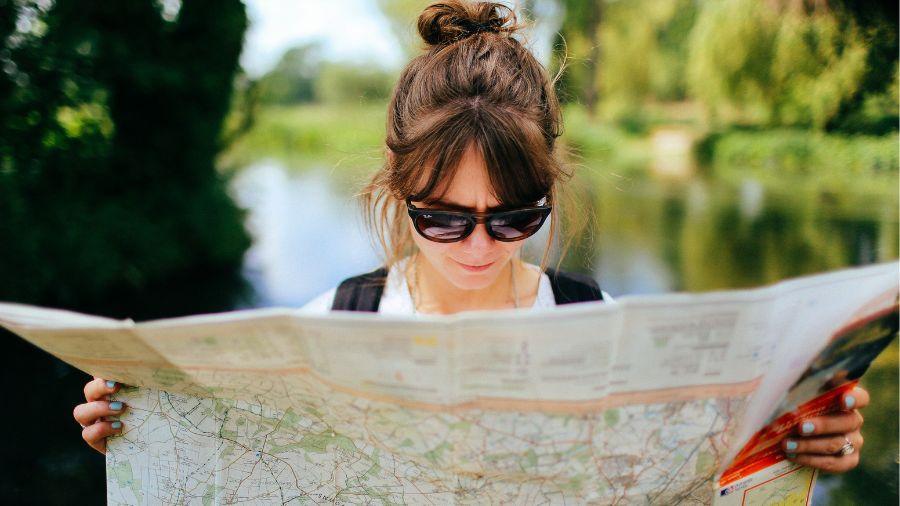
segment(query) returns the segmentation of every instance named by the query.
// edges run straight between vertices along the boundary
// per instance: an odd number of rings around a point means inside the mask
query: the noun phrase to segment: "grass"
[[[362,103],[341,105],[309,104],[286,107],[267,107],[259,110],[253,128],[230,147],[219,160],[220,166],[227,168],[239,168],[258,160],[266,158],[274,158],[285,161],[289,166],[301,168],[312,165],[350,168],[354,170],[366,168],[373,169],[381,164],[384,138],[386,104]]]

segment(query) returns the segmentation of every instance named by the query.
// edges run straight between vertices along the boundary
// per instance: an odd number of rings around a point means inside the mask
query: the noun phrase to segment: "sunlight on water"
[[[378,266],[379,261],[365,231],[358,207],[352,196],[338,190],[325,171],[289,172],[275,162],[263,162],[247,168],[234,181],[235,196],[241,205],[249,210],[248,225],[255,242],[245,259],[245,276],[252,282],[257,294],[256,306],[300,306],[353,273],[365,272]]]

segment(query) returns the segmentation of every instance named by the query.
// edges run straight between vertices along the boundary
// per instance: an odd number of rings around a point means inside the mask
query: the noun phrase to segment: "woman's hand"
[[[106,437],[122,432],[122,421],[108,421],[103,417],[120,415],[125,409],[124,403],[116,401],[112,402],[108,401],[108,396],[118,391],[120,387],[118,383],[94,377],[94,379],[86,384],[84,390],[86,402],[75,407],[73,413],[75,420],[83,427],[82,434],[83,439],[94,449],[105,454],[106,450]]]
[[[795,429],[796,436],[792,436],[782,441],[782,448],[789,459],[799,464],[834,473],[845,472],[857,466],[860,458],[859,452],[864,442],[860,429],[863,423],[863,417],[858,411],[869,404],[869,394],[865,389],[858,387],[842,395],[840,399],[840,411],[830,414],[812,418],[800,422]],[[853,452],[842,455],[841,450],[848,442],[852,444]]]

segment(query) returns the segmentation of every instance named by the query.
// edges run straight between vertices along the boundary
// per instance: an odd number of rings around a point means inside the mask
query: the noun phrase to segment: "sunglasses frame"
[[[552,210],[552,206],[539,204],[547,201],[546,197],[538,201],[539,205],[494,212],[475,212],[420,208],[414,206],[410,198],[406,198],[407,211],[413,223],[413,227],[419,235],[432,242],[445,243],[460,242],[473,233],[475,228],[479,224],[484,224],[489,237],[502,242],[515,242],[523,240],[535,234],[543,225]],[[541,222],[531,233],[518,238],[512,239],[499,237],[492,232],[492,228],[488,226],[490,221],[495,218],[527,211],[542,211]],[[424,232],[420,230],[416,222],[417,218],[425,214],[438,214],[464,218],[468,223],[464,232],[460,237],[452,239],[439,239],[427,236]]]

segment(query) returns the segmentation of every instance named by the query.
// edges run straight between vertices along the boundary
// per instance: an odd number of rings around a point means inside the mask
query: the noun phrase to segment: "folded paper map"
[[[408,318],[346,313],[312,316],[290,309],[263,309],[135,323],[15,304],[0,304],[0,324],[66,362],[90,374],[130,385],[115,397],[127,404],[122,435],[108,440],[107,481],[109,504],[484,504],[776,504],[808,504],[815,473],[787,462],[777,449],[782,432],[799,414],[829,409],[809,404],[854,380],[897,333],[898,263],[890,263],[795,279],[758,289],[693,294],[623,297],[616,302],[576,304],[542,312],[502,311]]]

